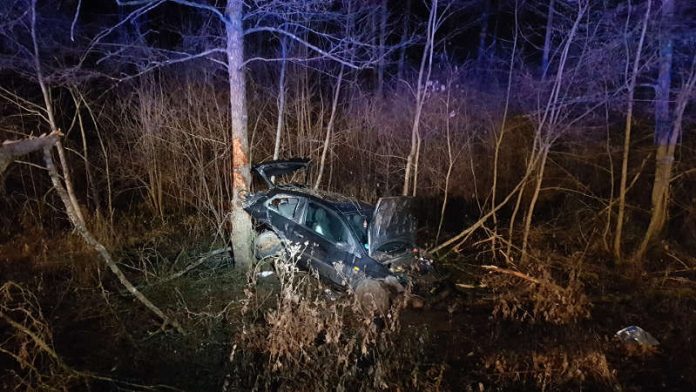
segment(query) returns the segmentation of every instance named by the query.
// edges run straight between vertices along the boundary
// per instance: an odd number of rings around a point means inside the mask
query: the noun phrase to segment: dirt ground
[[[637,277],[609,267],[585,278],[585,290],[591,304],[588,318],[561,325],[540,321],[506,319],[494,313],[498,298],[490,288],[480,286],[490,272],[464,260],[447,259],[439,262],[452,271],[449,297],[437,302],[409,308],[400,313],[401,329],[393,338],[396,347],[418,347],[415,359],[430,390],[456,391],[513,390],[620,390],[627,391],[676,390],[690,391],[696,389],[696,288],[684,273],[646,273]],[[67,384],[70,390],[221,390],[233,371],[229,359],[236,338],[246,326],[241,315],[248,281],[223,253],[180,278],[160,285],[158,279],[191,263],[204,247],[183,252],[167,248],[167,242],[132,245],[117,254],[131,276],[139,276],[138,285],[149,298],[182,323],[187,332],[184,336],[165,328],[119,287],[93,254],[72,240],[46,240],[43,245],[23,241],[27,238],[20,235],[0,246],[0,270],[3,282],[14,281],[33,291],[52,337],[54,350],[69,367],[101,377]],[[661,344],[650,349],[620,342],[613,334],[630,325],[637,325],[650,332]],[[0,354],[0,390],[15,390],[25,370],[6,355]],[[278,283],[272,277],[258,280],[254,296],[259,304],[272,304]],[[0,321],[3,348],[11,350],[13,328]],[[400,390],[398,383],[386,384],[385,390]],[[244,390],[231,385],[226,390]],[[404,380],[414,376],[403,373]]]

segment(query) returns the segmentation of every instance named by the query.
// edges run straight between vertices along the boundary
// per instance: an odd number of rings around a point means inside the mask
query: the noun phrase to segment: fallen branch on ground
[[[178,278],[201,265],[204,262],[211,257],[227,252],[231,251],[231,247],[219,248],[221,249],[214,250],[202,256],[200,256],[198,260],[184,268],[184,269],[169,276],[159,281],[152,284],[152,286],[162,284]]]

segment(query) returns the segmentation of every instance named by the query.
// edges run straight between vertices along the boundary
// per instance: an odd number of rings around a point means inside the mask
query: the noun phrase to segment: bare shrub
[[[493,289],[495,301],[493,314],[505,319],[531,322],[542,321],[558,325],[569,324],[589,317],[591,304],[584,292],[582,283],[579,279],[577,269],[571,269],[568,273],[565,285],[553,277],[549,266],[542,263],[529,262],[525,265],[525,271],[506,269],[493,266],[483,266],[491,272],[484,279],[484,283]]]
[[[6,282],[0,288],[0,326],[4,326],[7,332],[0,335],[2,342],[0,346],[0,352],[13,360],[16,366],[5,370],[0,374],[8,380],[13,379],[14,390],[38,391],[49,390],[67,390],[81,380],[84,376],[65,365],[53,348],[53,341],[52,332],[42,313],[38,300],[32,292],[13,282]],[[9,388],[10,384],[0,384],[0,388]]]
[[[400,333],[399,315],[404,306],[404,301],[398,298],[384,315],[377,317],[375,312],[366,312],[351,293],[337,294],[318,285],[316,277],[299,271],[293,261],[274,259],[273,263],[279,285],[272,301],[260,291],[261,283],[255,280],[259,269],[252,269],[242,312],[243,324],[241,333],[235,337],[230,362],[236,370],[229,373],[225,385],[257,390],[365,390],[392,389],[397,385],[420,388],[428,385],[428,374],[421,374],[417,355],[422,347],[422,340],[404,338]]]
[[[533,351],[529,353],[518,353],[504,352],[491,355],[484,360],[485,367],[495,372],[498,377],[498,383],[504,385],[512,383],[532,383],[542,391],[558,389],[572,385],[585,385],[589,382],[595,382],[601,385],[610,386],[618,384],[614,372],[611,368],[604,353],[597,350],[579,351],[564,347],[541,351]]]

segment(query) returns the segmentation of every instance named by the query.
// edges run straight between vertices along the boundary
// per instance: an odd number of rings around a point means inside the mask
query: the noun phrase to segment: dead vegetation
[[[590,317],[591,302],[585,293],[577,271],[564,271],[566,277],[562,280],[553,277],[548,263],[539,263],[526,264],[526,273],[515,270],[486,265],[481,267],[490,272],[483,278],[483,283],[492,289],[495,300],[493,314],[505,319],[532,322],[546,322],[559,325],[570,324]]]
[[[83,378],[80,374],[66,365],[54,349],[52,331],[44,317],[37,299],[32,293],[14,282],[5,282],[0,288],[0,324],[9,329],[9,333],[3,339],[0,352],[12,359],[14,363],[8,368],[3,376],[8,378],[1,382],[4,388],[10,389],[12,385],[25,391],[40,390],[68,390]]]
[[[378,390],[400,388],[415,388],[421,390],[431,379],[423,372],[429,370],[418,356],[425,341],[402,333],[399,317],[406,301],[401,297],[384,313],[359,303],[357,298],[349,293],[337,293],[317,283],[316,277],[298,270],[292,260],[271,259],[278,283],[277,297],[268,298],[259,296],[257,282],[258,269],[250,272],[241,315],[245,323],[233,340],[229,359],[233,369],[227,376],[224,386],[256,390],[327,390]]]
[[[588,351],[577,348],[559,347],[546,350],[522,354],[511,352],[505,352],[492,355],[484,360],[486,368],[494,372],[498,379],[499,385],[523,385],[543,391],[554,390],[561,390],[588,384],[592,384],[603,389],[611,390],[617,387],[617,381],[614,368],[612,369],[603,351]]]

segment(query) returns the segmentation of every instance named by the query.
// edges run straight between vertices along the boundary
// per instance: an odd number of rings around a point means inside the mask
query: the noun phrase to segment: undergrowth
[[[277,296],[270,304],[259,302],[256,282],[258,270],[251,270],[241,315],[244,321],[242,328],[234,339],[230,356],[231,369],[225,383],[225,389],[296,391],[349,391],[372,390],[439,390],[439,381],[420,360],[424,343],[424,336],[409,335],[402,329],[398,318],[405,305],[404,296],[395,299],[387,312],[383,314],[361,304],[349,293],[336,293],[321,286],[315,276],[299,271],[294,262],[275,258],[272,262],[279,284]]]

